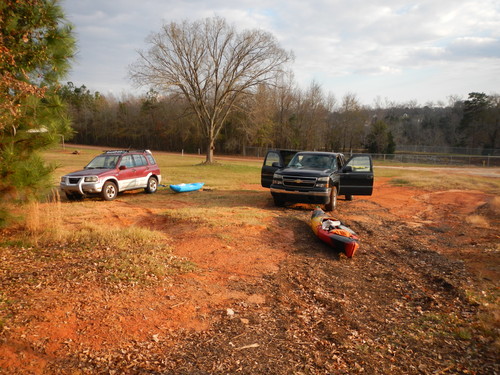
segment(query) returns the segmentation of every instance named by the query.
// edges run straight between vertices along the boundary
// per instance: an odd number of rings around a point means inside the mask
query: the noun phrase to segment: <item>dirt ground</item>
[[[409,188],[391,186],[386,179],[377,179],[373,197],[357,197],[351,202],[340,199],[335,216],[356,231],[361,239],[359,251],[350,259],[321,243],[308,226],[312,205],[296,205],[276,209],[268,191],[257,186],[245,186],[240,205],[226,208],[235,212],[247,209],[245,194],[263,215],[262,223],[224,227],[223,233],[212,226],[198,226],[190,220],[172,220],[161,214],[162,210],[188,204],[171,198],[160,206],[135,203],[135,194],[126,194],[111,202],[101,202],[73,216],[66,225],[76,227],[89,220],[120,226],[140,226],[165,232],[170,238],[174,254],[196,263],[196,271],[168,277],[150,286],[104,288],[85,278],[68,282],[47,264],[45,269],[32,269],[17,262],[13,250],[3,249],[0,279],[4,304],[4,321],[0,336],[0,374],[410,374],[500,374],[498,330],[499,228],[500,218],[498,198],[478,191],[445,191],[426,193]],[[63,210],[75,211],[75,203],[62,202]],[[218,192],[207,190],[197,193],[217,196]],[[91,208],[99,206],[98,214]]]

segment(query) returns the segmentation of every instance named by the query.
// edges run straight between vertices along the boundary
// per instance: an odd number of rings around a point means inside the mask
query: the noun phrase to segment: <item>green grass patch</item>
[[[411,186],[411,182],[409,180],[401,178],[395,178],[391,179],[390,183],[395,186]]]
[[[262,164],[262,160],[242,161],[221,159],[210,165],[204,164],[205,155],[185,155],[160,152],[152,152],[161,170],[162,176],[162,184],[166,185],[183,183],[204,182],[206,187],[222,190],[239,189],[242,184],[260,184],[260,171]],[[60,177],[68,173],[81,169],[86,165],[96,156],[102,153],[106,148],[89,148],[67,147],[63,149],[58,147],[44,152],[44,158],[47,162],[54,163],[57,167],[52,180],[54,185],[58,186]],[[74,150],[78,150],[79,154],[72,154]]]

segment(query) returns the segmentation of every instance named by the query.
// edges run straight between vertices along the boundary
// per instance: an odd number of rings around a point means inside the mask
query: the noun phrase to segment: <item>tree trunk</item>
[[[206,163],[209,164],[213,163],[213,158],[215,146],[213,138],[210,138],[208,143],[206,159]]]

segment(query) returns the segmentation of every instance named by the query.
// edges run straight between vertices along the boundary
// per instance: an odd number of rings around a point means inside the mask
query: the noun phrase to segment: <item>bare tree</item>
[[[198,120],[207,143],[207,163],[213,162],[213,154],[215,141],[227,117],[234,108],[240,96],[249,93],[259,85],[269,82],[283,71],[284,65],[292,59],[292,55],[281,48],[272,34],[259,30],[251,30],[238,32],[223,19],[218,17],[214,17],[193,22],[185,21],[179,24],[174,22],[163,26],[160,32],[152,35],[149,39],[150,48],[147,52],[139,51],[139,59],[130,69],[130,74],[133,81],[140,85],[148,85],[159,91],[172,91],[181,92],[188,101]]]
[[[348,150],[352,151],[353,148],[361,146],[364,127],[366,120],[366,115],[358,98],[355,93],[348,93],[343,96],[341,105],[339,109],[339,117],[341,129],[343,136],[342,148],[344,151]]]

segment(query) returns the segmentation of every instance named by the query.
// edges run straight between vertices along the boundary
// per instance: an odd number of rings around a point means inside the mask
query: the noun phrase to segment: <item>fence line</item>
[[[488,167],[500,167],[500,156],[482,155],[455,155],[433,154],[405,154],[400,153],[396,154],[371,154],[374,160],[392,161],[402,163],[418,163],[425,164],[446,165],[463,166],[467,165],[471,166]],[[244,156],[264,158],[269,148],[261,147],[247,147],[245,151]],[[345,152],[345,156],[349,156],[350,152]]]
[[[417,152],[427,154],[433,153],[434,154],[446,154],[463,155],[492,156],[500,156],[500,149],[488,148],[478,148],[460,147],[438,146],[432,146],[410,145],[398,145],[397,149],[399,153]]]
[[[500,167],[500,156],[484,156],[466,155],[462,156],[446,155],[422,154],[372,154],[372,158],[376,160],[393,161],[403,163],[420,163],[424,164],[447,165],[462,166],[466,165],[470,166],[489,167]]]

